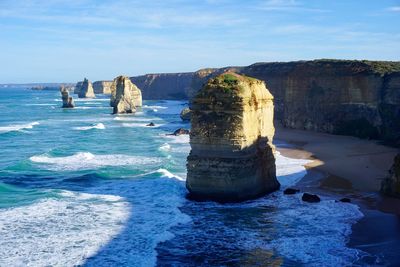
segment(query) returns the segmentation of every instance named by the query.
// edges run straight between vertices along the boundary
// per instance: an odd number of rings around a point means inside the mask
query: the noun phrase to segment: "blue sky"
[[[132,76],[148,73],[193,71],[206,67],[219,67],[233,65],[248,65],[256,62],[301,60],[323,58],[388,60],[400,60],[400,0],[338,0],[334,1],[314,0],[159,0],[136,1],[131,0],[0,0],[0,83],[47,82],[75,82],[87,77],[91,80],[111,79],[121,74]]]

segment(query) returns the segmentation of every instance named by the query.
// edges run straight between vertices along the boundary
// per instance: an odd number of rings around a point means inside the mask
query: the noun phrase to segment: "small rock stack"
[[[255,198],[279,189],[280,185],[276,178],[276,170],[274,152],[272,141],[274,133],[273,118],[274,110],[273,97],[266,88],[264,82],[248,77],[228,72],[209,80],[193,99],[191,105],[191,119],[192,127],[190,135],[191,151],[187,159],[187,168],[188,172],[186,186],[192,198],[197,199],[213,200],[223,202],[234,202]]]
[[[69,92],[63,85],[60,89],[61,94],[62,98],[62,102],[63,102],[62,108],[74,108],[75,106],[73,98],[69,96]]]
[[[113,107],[113,114],[124,113],[134,113],[137,107],[142,107],[142,95],[140,89],[136,85],[132,83],[129,77],[124,76],[120,76],[115,78],[111,87],[111,93],[110,106]]]

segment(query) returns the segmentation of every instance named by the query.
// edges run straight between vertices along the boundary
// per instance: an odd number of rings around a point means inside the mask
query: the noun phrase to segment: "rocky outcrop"
[[[192,127],[190,135],[191,151],[187,159],[187,168],[188,172],[186,185],[192,197],[196,199],[208,199],[225,202],[234,201],[240,201],[257,197],[273,191],[279,188],[279,184],[276,178],[274,151],[272,141],[274,133],[273,118],[273,97],[266,88],[264,82],[251,78],[231,73],[224,73],[210,80],[198,93],[191,102],[192,115],[191,119]]]
[[[265,81],[275,98],[275,119],[286,127],[338,134],[350,135],[365,138],[376,138],[400,146],[400,62],[365,61],[343,60],[316,60],[312,61],[283,62],[273,63],[258,63],[245,67],[233,67],[218,69],[204,69],[193,73],[163,74],[155,74],[130,78],[144,81],[143,92],[147,99],[191,99],[202,87],[208,79],[215,77],[225,71],[229,70]]]
[[[142,107],[142,99],[141,90],[134,84],[131,81],[128,77],[124,76],[120,76],[115,78],[111,87],[111,93],[110,106],[113,107],[113,114],[122,113],[134,113],[137,107]]]
[[[62,108],[74,108],[75,106],[73,98],[70,96],[69,95],[69,90],[67,88],[63,87],[61,87],[60,90],[62,98],[63,105],[62,103]]]
[[[94,93],[92,84],[89,80],[85,78],[81,85],[79,89],[78,97],[81,98],[95,98],[95,94]]]
[[[96,94],[111,94],[111,86],[113,82],[114,81],[97,81],[93,83],[93,87],[95,95]]]
[[[389,171],[389,175],[382,182],[381,188],[381,192],[387,195],[391,196],[400,197],[400,154],[397,154],[394,160],[394,162],[390,170]]]
[[[184,121],[190,121],[191,113],[191,112],[190,108],[184,108],[180,113],[180,118]]]

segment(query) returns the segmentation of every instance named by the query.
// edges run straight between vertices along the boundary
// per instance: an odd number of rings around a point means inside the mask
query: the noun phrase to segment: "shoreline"
[[[381,145],[374,141],[345,136],[341,136],[315,132],[283,128],[278,126],[276,130],[275,138],[291,145],[291,147],[281,147],[277,149],[282,155],[293,158],[312,160],[306,165],[307,173],[295,187],[305,192],[329,196],[337,200],[345,197],[350,198],[352,203],[358,205],[364,217],[352,226],[352,232],[349,237],[347,245],[361,250],[378,257],[365,256],[362,263],[375,264],[387,264],[399,267],[398,251],[400,251],[400,199],[383,196],[379,193],[381,180],[386,176],[395,156],[399,149]]]

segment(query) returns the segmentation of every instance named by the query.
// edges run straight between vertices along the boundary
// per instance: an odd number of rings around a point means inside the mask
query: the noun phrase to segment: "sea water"
[[[73,109],[62,109],[59,92],[9,88],[0,91],[0,266],[192,266],[217,266],[226,265],[247,266],[276,264],[286,266],[341,266],[350,265],[362,256],[363,252],[346,246],[352,225],[363,216],[356,205],[338,202],[323,196],[320,203],[312,204],[301,202],[301,195],[284,196],[282,190],[297,183],[306,173],[304,166],[308,161],[288,158],[277,153],[277,172],[281,190],[259,199],[238,204],[219,204],[212,202],[193,202],[185,199],[186,158],[190,150],[189,137],[167,135],[180,127],[189,128],[191,124],[180,121],[179,111],[188,105],[183,101],[144,101],[144,105],[135,115],[112,115],[108,97],[99,95],[97,99],[75,99],[77,107]],[[155,123],[154,127],[145,126],[151,122]]]

